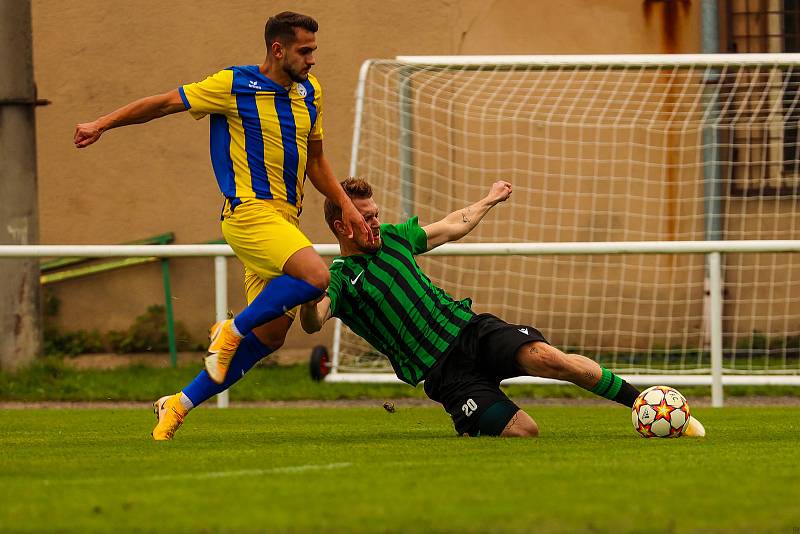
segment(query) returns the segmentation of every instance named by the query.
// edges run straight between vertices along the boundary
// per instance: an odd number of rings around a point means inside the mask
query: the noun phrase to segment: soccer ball
[[[688,425],[690,416],[689,404],[683,395],[674,388],[667,386],[653,386],[641,392],[634,403],[632,410],[632,422],[635,429],[644,437],[676,437],[681,436]]]

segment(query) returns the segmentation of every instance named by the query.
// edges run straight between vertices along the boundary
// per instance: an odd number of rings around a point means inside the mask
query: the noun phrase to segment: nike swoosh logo
[[[351,284],[354,285],[355,285],[359,278],[363,275],[364,271],[361,271],[356,277],[351,280]]]

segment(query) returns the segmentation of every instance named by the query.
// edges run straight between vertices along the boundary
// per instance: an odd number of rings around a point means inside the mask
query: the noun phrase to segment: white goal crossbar
[[[536,68],[546,68],[558,66],[595,67],[600,65],[615,67],[681,67],[698,66],[721,67],[733,64],[747,66],[754,66],[766,64],[778,66],[800,65],[800,53],[754,53],[752,54],[661,54],[567,55],[499,55],[429,56],[397,56],[395,61],[409,66],[432,67],[489,67],[520,66]]]

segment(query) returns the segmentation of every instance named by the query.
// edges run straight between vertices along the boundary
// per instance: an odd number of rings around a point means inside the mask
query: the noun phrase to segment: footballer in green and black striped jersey
[[[447,352],[463,329],[475,314],[471,309],[469,299],[457,300],[432,283],[417,264],[413,256],[427,251],[427,237],[415,217],[402,224],[380,226],[381,247],[373,253],[335,257],[330,268],[331,282],[328,290],[332,314],[343,319],[352,330],[389,358],[398,377],[413,387],[418,384]]]
[[[450,214],[440,221],[421,227],[416,217],[396,225],[380,223],[378,206],[372,197],[372,188],[365,180],[350,178],[341,185],[372,230],[372,240],[351,231],[341,221],[341,209],[329,200],[325,204],[326,221],[339,242],[341,255],[334,259],[330,268],[331,279],[327,295],[320,300],[302,305],[300,313],[302,327],[308,332],[318,331],[326,320],[335,316],[389,359],[398,378],[413,386],[424,380],[425,394],[442,404],[452,419],[457,433],[464,435],[536,436],[539,429],[531,417],[512,402],[499,387],[502,379],[526,375],[566,380],[629,407],[639,394],[638,390],[589,358],[575,354],[566,354],[548,344],[543,335],[531,325],[510,324],[490,314],[475,314],[468,298],[457,300],[430,281],[414,257],[445,243],[459,239],[471,231],[490,209],[510,196],[511,184],[502,180],[493,184],[488,195],[476,203]]]

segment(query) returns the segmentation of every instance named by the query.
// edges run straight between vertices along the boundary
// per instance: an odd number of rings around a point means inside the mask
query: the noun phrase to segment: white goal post
[[[512,199],[496,207],[465,241],[442,250],[456,255],[443,259],[437,250],[419,260],[432,279],[458,298],[473,297],[476,311],[493,313],[510,322],[537,326],[554,345],[593,357],[634,383],[713,384],[714,404],[722,404],[722,384],[800,384],[800,257],[796,239],[800,236],[800,167],[798,125],[800,118],[800,54],[725,54],[719,55],[510,56],[399,57],[394,60],[369,60],[362,65],[358,84],[350,174],[366,178],[373,184],[384,222],[398,222],[413,214],[428,224],[479,199],[498,178],[514,183]],[[395,380],[384,359],[344,327],[336,325],[331,371],[326,380]]]

